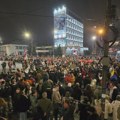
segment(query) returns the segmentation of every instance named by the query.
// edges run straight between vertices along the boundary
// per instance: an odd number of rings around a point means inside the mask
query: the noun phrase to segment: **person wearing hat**
[[[112,102],[113,114],[113,120],[119,120],[120,120],[120,119],[118,119],[118,112],[117,112],[120,105],[120,95],[117,95],[116,100]]]

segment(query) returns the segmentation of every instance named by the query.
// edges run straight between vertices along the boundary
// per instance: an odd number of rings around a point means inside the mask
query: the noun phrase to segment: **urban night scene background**
[[[1,0],[0,3],[0,120],[119,120],[120,118],[120,0],[18,0]]]

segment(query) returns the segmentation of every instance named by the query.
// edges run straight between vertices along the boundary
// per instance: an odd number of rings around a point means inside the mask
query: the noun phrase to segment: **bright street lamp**
[[[32,35],[28,32],[25,32],[24,35],[25,38],[29,39],[31,36]]]
[[[97,37],[96,36],[92,36],[92,40],[95,41],[96,41]]]
[[[104,29],[99,29],[98,32],[99,35],[103,35],[105,33]]]
[[[96,41],[97,37],[96,36],[92,36],[92,41],[94,41],[93,46],[93,50],[92,54],[96,54]]]
[[[32,57],[33,51],[33,41],[32,36],[30,32],[24,32],[24,34],[23,34],[25,38],[30,40],[30,54]]]

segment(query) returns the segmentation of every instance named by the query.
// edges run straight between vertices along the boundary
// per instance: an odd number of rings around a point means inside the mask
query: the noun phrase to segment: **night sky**
[[[107,0],[0,0],[0,35],[2,39],[4,44],[7,43],[24,43],[27,41],[23,36],[23,32],[26,31],[30,31],[32,35],[32,38],[37,45],[49,45],[53,43],[53,10],[54,8],[59,6],[60,5],[65,5],[72,11],[78,15],[84,22],[85,28],[86,28],[85,33],[85,43],[89,43],[89,40],[88,35],[90,31],[89,30],[92,26],[100,24],[104,23],[103,22],[105,17],[105,13],[106,5]],[[113,3],[117,5],[118,16],[120,16],[120,0],[113,0]]]

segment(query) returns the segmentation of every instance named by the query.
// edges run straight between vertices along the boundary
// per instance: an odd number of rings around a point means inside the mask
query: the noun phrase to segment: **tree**
[[[62,49],[60,45],[55,49],[55,55],[58,56],[62,56]]]

